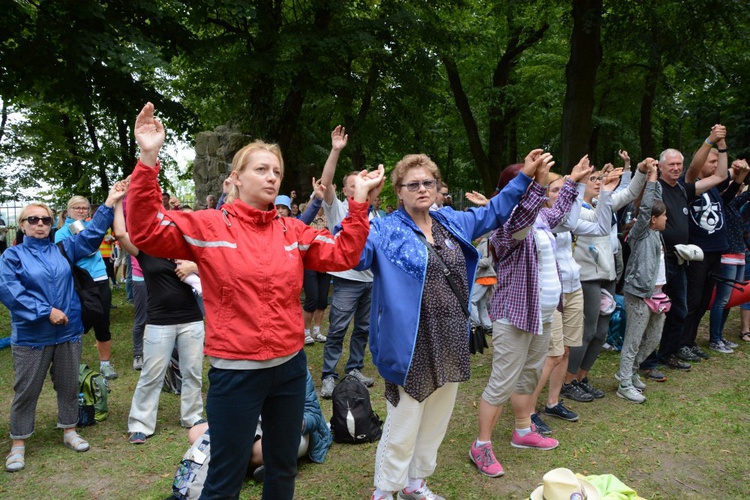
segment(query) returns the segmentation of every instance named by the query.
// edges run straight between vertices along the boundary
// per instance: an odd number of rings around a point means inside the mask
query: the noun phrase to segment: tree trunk
[[[649,67],[645,81],[644,90],[641,103],[640,115],[639,134],[641,149],[641,158],[654,157],[655,151],[655,145],[652,128],[652,113],[654,102],[656,98],[656,91],[662,71],[660,60],[661,58],[657,56],[652,62]]]
[[[603,0],[574,0],[572,13],[574,22],[571,43],[570,59],[566,67],[566,92],[563,109],[562,121],[561,166],[564,172],[568,173],[577,160],[587,153],[592,129],[592,117],[595,99],[595,90],[596,74],[602,59],[602,50],[600,38]]]
[[[455,102],[465,128],[470,149],[471,154],[481,178],[485,191],[490,190],[497,180],[492,178],[492,174],[491,167],[488,156],[485,154],[479,133],[476,121],[471,110],[467,96],[463,88],[457,66],[454,60],[450,56],[441,55],[440,57],[446,71]]]

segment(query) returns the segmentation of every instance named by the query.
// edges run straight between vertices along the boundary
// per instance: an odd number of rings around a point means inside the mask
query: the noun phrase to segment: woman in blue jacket
[[[25,442],[34,432],[36,405],[48,371],[50,371],[58,402],[58,427],[63,429],[65,446],[80,452],[87,451],[90,445],[75,431],[78,422],[79,364],[81,359],[83,326],[81,318],[81,303],[75,291],[70,264],[49,237],[53,219],[52,209],[42,203],[32,203],[22,210],[19,218],[20,227],[25,236],[22,243],[5,251],[0,259],[0,300],[11,312],[11,345],[15,377],[14,389],[15,393],[10,412],[10,436],[13,442],[11,450],[6,460],[6,470],[10,472],[19,471],[25,467]],[[74,262],[97,250],[105,232],[113,220],[113,204],[124,195],[124,188],[118,183],[110,192],[107,201],[97,212],[89,226],[77,236],[64,240],[62,244],[68,257]]]
[[[400,499],[441,498],[430,491],[424,480],[435,470],[438,447],[442,441],[454,407],[458,383],[470,378],[469,321],[463,309],[468,306],[479,256],[471,241],[505,222],[531,182],[541,159],[541,149],[530,152],[524,171],[485,206],[462,212],[446,207],[436,211],[429,210],[436,198],[441,175],[435,163],[425,155],[406,155],[393,169],[392,182],[402,207],[388,217],[372,220],[370,232],[358,269],[372,269],[374,275],[370,328],[370,348],[374,362],[386,383],[387,416],[376,457],[373,499],[391,499],[397,490]],[[443,272],[443,266],[427,248],[430,244],[450,272],[458,290],[459,297],[454,293]]]

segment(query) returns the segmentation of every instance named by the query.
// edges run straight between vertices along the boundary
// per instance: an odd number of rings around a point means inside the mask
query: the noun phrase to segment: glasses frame
[[[22,222],[26,222],[33,226],[37,226],[40,221],[46,226],[51,226],[54,221],[52,217],[46,216],[42,217],[34,216],[30,216],[23,219],[22,218]]]
[[[428,191],[437,187],[437,179],[434,178],[430,179],[426,179],[419,181],[414,181],[407,183],[401,183],[399,187],[406,187],[407,191],[412,192],[419,192],[420,187],[424,187]],[[429,186],[426,184],[430,184]]]

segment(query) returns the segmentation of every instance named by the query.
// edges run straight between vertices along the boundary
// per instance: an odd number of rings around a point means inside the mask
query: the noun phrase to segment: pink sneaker
[[[534,430],[524,436],[519,435],[515,429],[513,433],[511,443],[512,446],[518,448],[536,448],[542,450],[550,450],[556,448],[560,443],[555,439],[543,436]]]
[[[490,442],[477,447],[475,442],[473,442],[470,451],[470,457],[482,474],[491,477],[498,477],[503,475],[504,471],[502,466],[495,457]]]

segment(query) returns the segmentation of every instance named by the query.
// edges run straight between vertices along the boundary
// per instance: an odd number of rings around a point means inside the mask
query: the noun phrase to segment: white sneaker
[[[641,394],[635,387],[631,385],[624,388],[620,383],[617,390],[617,395],[622,398],[635,403],[642,403],[646,401],[646,397]]]
[[[305,345],[313,344],[315,341],[311,335],[310,334],[306,334],[308,335],[305,335],[305,342],[304,340]]]
[[[319,332],[312,332],[312,337],[315,342],[325,343],[327,341],[327,337]]]

